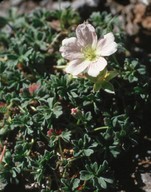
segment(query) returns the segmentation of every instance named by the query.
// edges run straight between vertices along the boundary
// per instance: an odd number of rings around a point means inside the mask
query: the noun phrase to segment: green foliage
[[[98,166],[97,162],[95,162],[92,164],[88,165],[88,164],[84,167],[86,167],[86,170],[82,170],[80,173],[80,179],[86,181],[88,181],[93,184],[92,185],[95,190],[96,188],[98,192],[101,189],[106,189],[107,187],[107,183],[112,183],[112,180],[104,177],[103,178],[103,174],[107,171],[107,162],[105,161],[101,164],[103,165]]]
[[[62,188],[64,191],[69,192],[75,192],[79,191],[75,189],[79,188],[78,187],[80,183],[80,179],[76,178],[72,178],[71,180],[67,179],[69,180],[65,179],[63,179],[61,180],[64,186]]]
[[[25,184],[37,184],[38,191],[47,192],[76,192],[81,190],[85,192],[94,191],[99,192],[114,186],[112,182],[114,170],[111,169],[111,162],[137,144],[137,137],[143,123],[142,115],[144,112],[141,106],[150,107],[150,80],[148,68],[134,58],[126,58],[125,50],[120,47],[115,57],[111,57],[108,61],[109,71],[104,71],[103,80],[98,77],[97,82],[96,79],[72,78],[59,69],[61,63],[66,64],[66,61],[62,59],[58,51],[61,44],[61,40],[69,36],[74,32],[75,26],[79,24],[79,14],[70,9],[51,12],[39,9],[28,15],[18,15],[15,9],[12,9],[6,18],[2,18],[0,38],[0,77],[1,81],[0,98],[0,142],[8,147],[7,148],[3,161],[0,165],[0,182],[4,186],[10,183],[18,183],[22,181]],[[98,34],[103,34],[112,30],[115,26],[116,20],[106,13],[93,13],[90,17],[90,21],[97,29]],[[123,34],[119,27],[119,31],[115,35],[121,46],[120,38]],[[70,113],[72,108],[78,108],[78,114],[74,116]],[[93,81],[96,80],[96,92],[93,92]],[[55,27],[53,22],[56,22],[59,26]],[[115,93],[109,95],[108,92]]]
[[[89,136],[86,134],[84,134],[84,138],[83,139],[81,138],[77,141],[78,140],[73,141],[74,149],[74,155],[75,157],[82,156],[87,156],[87,157],[91,156],[94,152],[93,148],[97,147],[97,143],[93,141],[92,141],[91,140]],[[91,141],[92,142],[92,143],[91,145]]]

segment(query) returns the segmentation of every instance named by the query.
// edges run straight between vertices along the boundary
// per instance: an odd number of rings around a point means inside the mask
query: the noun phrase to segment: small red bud
[[[57,130],[54,132],[58,135],[59,135],[63,132],[62,131],[61,129]]]
[[[50,138],[54,133],[54,129],[50,128],[52,129],[49,129],[47,132],[47,134]]]
[[[34,83],[30,85],[29,84],[28,90],[31,95],[37,90],[39,89],[40,85],[35,83]]]
[[[72,108],[71,111],[71,115],[75,116],[75,114],[76,116],[79,111],[79,109],[77,108]]]

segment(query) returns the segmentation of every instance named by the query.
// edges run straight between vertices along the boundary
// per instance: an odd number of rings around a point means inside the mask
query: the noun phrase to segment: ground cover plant
[[[6,17],[1,17],[0,50],[0,76],[1,80],[0,99],[0,148],[2,152],[0,159],[0,173],[1,191],[11,184],[20,184],[23,189],[29,187],[42,192],[75,192],[79,191],[88,192],[110,191],[116,189],[117,183],[114,176],[116,172],[113,165],[117,160],[137,145],[141,132],[144,127],[144,113],[149,120],[146,114],[149,110],[151,104],[149,99],[150,95],[150,68],[141,63],[139,59],[132,57],[129,53],[126,42],[127,38],[120,26],[117,18],[105,12],[102,13],[98,12],[93,12],[85,23],[80,17],[78,13],[69,8],[68,9],[56,11],[37,10],[30,14],[26,15],[19,15],[15,9],[11,9]],[[71,45],[62,42],[64,39],[75,38],[77,34],[76,30],[79,25],[85,26],[90,25],[94,27],[98,38],[104,38],[107,42],[107,34],[113,34],[110,43],[114,44],[110,53],[102,54],[105,59],[104,67],[98,70],[88,72],[86,67],[75,73],[73,69],[69,69],[68,60],[68,50]],[[84,51],[85,59],[91,61],[96,60],[95,53],[91,47],[87,47]]]

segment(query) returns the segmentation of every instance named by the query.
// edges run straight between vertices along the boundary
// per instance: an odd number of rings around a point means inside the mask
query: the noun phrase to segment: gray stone
[[[74,2],[73,0],[72,7],[74,9],[78,9],[86,5],[86,6],[91,7],[97,7],[99,3],[99,0],[82,0],[78,1],[80,0],[75,0]]]
[[[142,181],[144,184],[145,185],[141,188],[146,192],[151,192],[151,173],[141,173],[141,177]]]
[[[58,2],[53,3],[52,8],[53,9],[66,9],[66,8],[71,6],[71,3],[68,1],[63,2],[61,1],[60,3]]]

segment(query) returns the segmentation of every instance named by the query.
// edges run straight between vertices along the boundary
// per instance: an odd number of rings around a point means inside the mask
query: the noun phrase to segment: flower
[[[47,135],[50,137],[53,135],[59,135],[63,132],[62,131],[61,129],[57,130],[55,130],[51,128],[47,131]]]
[[[79,109],[77,108],[72,108],[71,111],[71,115],[75,116],[75,114],[76,116],[79,111]]]
[[[83,111],[81,110],[77,107],[75,108],[71,108],[71,112],[70,113],[73,117],[77,119],[81,119],[83,116]]]
[[[0,102],[0,108],[6,107],[6,104],[4,102]]]
[[[92,25],[87,22],[84,22],[84,23],[77,26],[76,31],[76,37],[72,37],[64,39],[62,42],[62,46],[60,47],[60,51],[62,55],[65,59],[69,60],[69,64],[67,66],[65,70],[68,73],[70,73],[75,76],[79,75],[81,73],[87,73],[89,76],[96,77],[98,76],[100,72],[104,70],[107,65],[107,60],[106,62],[105,56],[109,56],[117,51],[117,44],[114,40],[114,36],[112,32],[108,33],[98,40],[97,35],[95,29]]]
[[[34,83],[30,85],[29,84],[28,90],[31,95],[33,95],[35,91],[39,89],[40,85],[35,83]]]
[[[50,138],[54,133],[55,131],[51,128],[51,130],[50,128],[47,132],[47,134]]]
[[[56,135],[58,135],[62,134],[62,130],[60,129],[55,131]]]

